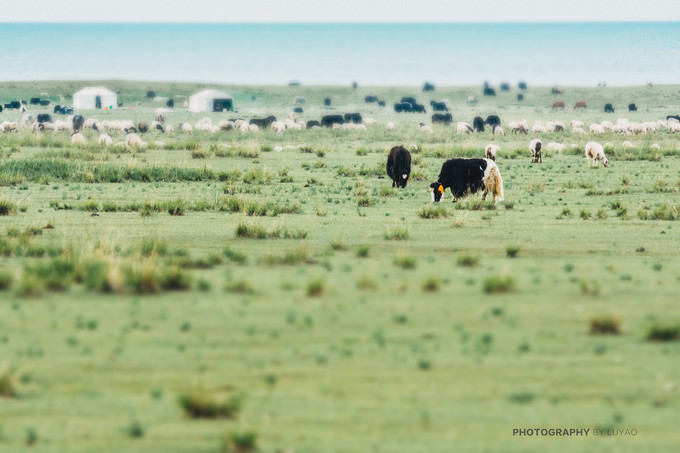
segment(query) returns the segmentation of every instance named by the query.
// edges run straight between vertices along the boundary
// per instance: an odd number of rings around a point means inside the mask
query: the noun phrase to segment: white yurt
[[[233,111],[233,98],[228,94],[212,89],[206,89],[191,96],[189,102],[189,111],[194,112],[220,112],[226,110]]]
[[[117,108],[117,95],[110,90],[104,87],[88,87],[79,91],[73,95],[73,107],[76,109],[113,109]]]

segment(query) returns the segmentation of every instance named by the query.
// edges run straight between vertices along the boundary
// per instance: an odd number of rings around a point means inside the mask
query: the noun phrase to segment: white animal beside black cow
[[[446,188],[450,188],[455,203],[458,198],[483,190],[482,200],[485,200],[488,193],[492,194],[494,202],[503,200],[504,196],[502,179],[498,168],[495,162],[489,159],[450,159],[443,164],[437,181],[429,186],[433,202],[439,202],[442,198]]]

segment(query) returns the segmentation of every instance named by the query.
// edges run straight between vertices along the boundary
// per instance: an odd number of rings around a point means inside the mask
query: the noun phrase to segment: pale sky
[[[680,21],[680,9],[676,0],[444,0],[0,0],[0,22],[536,22],[613,21]]]

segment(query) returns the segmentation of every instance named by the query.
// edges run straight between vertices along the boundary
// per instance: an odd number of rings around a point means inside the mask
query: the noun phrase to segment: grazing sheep
[[[524,119],[518,122],[509,122],[508,125],[513,133],[521,133],[528,134],[528,125],[527,121]]]
[[[457,133],[460,134],[469,134],[474,131],[473,130],[468,123],[464,122],[458,122],[457,125]]]
[[[394,130],[395,126],[393,122],[388,122],[386,125],[386,131],[390,131]]]
[[[552,87],[551,92],[556,95],[559,94],[564,94],[564,88],[561,86],[556,85]]]
[[[594,123],[590,125],[589,132],[593,134],[598,134],[600,135],[605,134],[605,130],[600,124]]]
[[[111,136],[105,133],[101,133],[98,139],[98,143],[100,144],[104,144],[106,146],[111,146],[112,144],[112,140]]]
[[[376,124],[376,120],[371,118],[363,118],[362,123],[367,126]]]
[[[627,125],[617,124],[612,126],[612,132],[615,133],[626,134],[630,134],[630,130],[629,132]]]
[[[608,161],[604,154],[604,150],[603,146],[596,142],[588,142],[585,147],[585,155],[588,161],[589,167],[592,165],[596,165],[598,160],[602,161],[604,167],[608,167]]]
[[[492,127],[492,131],[493,135],[496,135],[505,136],[505,133],[502,127],[500,126],[495,125],[493,126]]]
[[[558,152],[566,151],[567,148],[565,144],[558,143],[554,142],[551,142],[547,144],[546,149],[547,151],[551,151]]]
[[[182,131],[183,133],[188,134],[193,134],[193,129],[190,123],[180,123],[179,127]]]
[[[71,136],[71,143],[85,145],[86,141],[83,135],[79,133],[73,133]]]
[[[275,121],[273,122],[272,122],[270,128],[278,134],[280,134],[284,132],[286,128],[286,126],[284,122],[280,121]]]
[[[499,150],[500,150],[499,146],[494,144],[487,144],[485,148],[485,158],[490,159],[494,161],[496,160],[497,152]]]
[[[165,123],[165,116],[160,112],[156,112],[156,114],[154,120],[157,122],[162,124]]]
[[[420,131],[424,133],[431,134],[433,133],[432,128],[422,123],[420,123],[419,126]]]
[[[572,128],[576,127],[580,127],[583,128],[584,126],[584,125],[583,121],[579,120],[573,120],[569,122]]]
[[[146,143],[142,141],[140,137],[135,133],[131,133],[126,136],[126,138],[125,143],[126,147],[130,148],[135,147],[141,147],[145,145]]]
[[[658,144],[654,143],[655,144],[650,145],[650,150],[660,150],[660,146]]]
[[[532,158],[532,163],[537,163],[542,162],[542,143],[540,139],[533,139],[530,143],[530,150]]]
[[[6,132],[10,132],[13,131],[18,132],[19,126],[18,122],[3,121],[1,125],[0,126],[0,131]]]
[[[629,148],[633,148],[633,144],[629,141],[624,141],[622,144],[622,148],[626,149]]]
[[[576,127],[572,128],[572,134],[584,135],[586,134],[585,130],[581,127]]]
[[[165,129],[166,133],[173,133],[174,131],[174,127],[171,125],[167,125]]]
[[[259,126],[256,124],[250,124],[249,126],[249,130],[252,132],[259,132]],[[219,126],[218,129],[219,131]]]
[[[150,127],[152,130],[156,130],[161,132],[162,133],[166,132],[163,126],[162,123],[161,123],[157,121],[153,121]]]
[[[546,127],[545,127],[540,124],[534,124],[534,125],[532,128],[532,132],[535,133],[546,133],[547,131]]]
[[[332,130],[341,130],[345,129],[345,125],[343,124],[337,123],[333,123],[332,126]]]
[[[670,122],[669,120],[668,124],[668,128],[671,133],[679,133],[680,131],[680,123],[676,122]]]
[[[469,96],[466,101],[466,104],[471,105],[476,105],[477,103],[478,102],[476,97],[474,96]]]

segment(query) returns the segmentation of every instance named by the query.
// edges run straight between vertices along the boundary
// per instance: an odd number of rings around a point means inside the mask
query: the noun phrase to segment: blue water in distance
[[[0,23],[0,80],[77,80],[108,79],[213,82],[227,84],[285,85],[294,80],[306,85],[347,85],[355,81],[362,85],[419,86],[426,80],[441,86],[480,85],[484,80],[492,83],[525,81],[530,85],[565,85],[594,86],[602,82],[613,86],[680,83],[680,22],[661,23],[393,24],[20,24]]]

